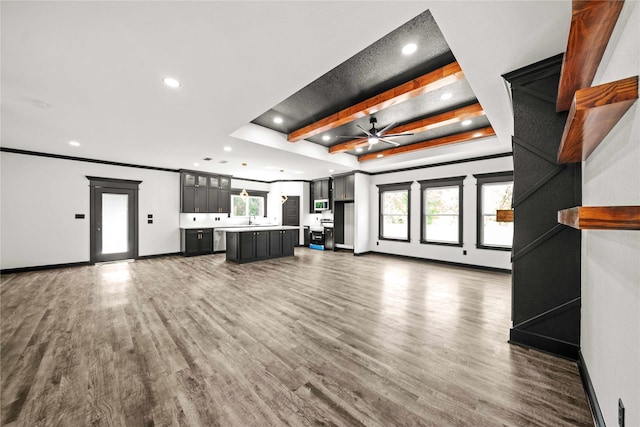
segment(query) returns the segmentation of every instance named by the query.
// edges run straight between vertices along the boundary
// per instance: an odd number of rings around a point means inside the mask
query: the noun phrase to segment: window
[[[491,174],[474,175],[477,179],[477,208],[478,216],[477,239],[477,247],[485,249],[511,250],[513,238],[513,222],[496,222],[496,210],[511,209],[512,205],[513,191],[513,172],[500,172]]]
[[[262,192],[252,192],[247,196],[240,196],[240,190],[233,190],[233,194],[231,196],[231,217],[245,216],[266,217],[266,193]]]
[[[410,219],[409,215],[410,203],[410,190],[411,182],[385,185],[378,185],[379,191],[379,210],[380,214],[379,223],[379,239],[384,240],[392,240],[409,241]]]
[[[421,189],[421,243],[437,244],[457,246],[462,246],[462,231],[463,181],[465,176],[457,177],[420,181]]]

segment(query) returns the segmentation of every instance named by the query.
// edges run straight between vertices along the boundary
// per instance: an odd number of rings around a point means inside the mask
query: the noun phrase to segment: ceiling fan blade
[[[353,136],[342,135],[338,135],[334,137],[336,138],[340,138],[357,139],[365,139],[365,137],[361,135]]]
[[[378,136],[382,136],[386,131],[394,126],[395,126],[396,122],[393,122],[391,123],[382,129],[380,130],[376,133]]]
[[[380,141],[391,144],[397,147],[397,146],[401,145],[399,143],[389,140],[388,140],[384,138],[379,138],[379,142]]]
[[[399,134],[391,134],[383,135],[383,137],[388,138],[393,137],[408,136],[415,135],[412,133],[401,133]]]
[[[370,132],[363,128],[359,125],[355,125],[360,129],[368,136],[373,136]]]

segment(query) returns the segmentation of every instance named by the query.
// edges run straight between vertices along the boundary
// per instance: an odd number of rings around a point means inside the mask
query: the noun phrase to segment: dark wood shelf
[[[593,80],[625,1],[574,1],[572,7],[572,17],[566,51],[563,60],[561,76],[559,84],[556,108],[557,112],[569,110],[574,94],[577,90],[591,86]]]
[[[576,91],[569,113],[558,152],[558,163],[564,163],[579,162],[586,159],[595,149],[638,98],[638,75],[613,82],[582,89]]]
[[[581,230],[585,229],[604,230],[640,230],[640,206],[581,206],[562,210],[558,212],[558,222],[565,225]]]

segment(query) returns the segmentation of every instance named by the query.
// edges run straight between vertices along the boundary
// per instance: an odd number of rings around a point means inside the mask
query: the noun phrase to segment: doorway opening
[[[138,258],[138,194],[140,181],[105,178],[86,176],[90,181],[90,263],[106,262]]]

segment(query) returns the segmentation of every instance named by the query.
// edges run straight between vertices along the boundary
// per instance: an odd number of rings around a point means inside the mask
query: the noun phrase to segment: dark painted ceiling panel
[[[287,134],[376,95],[454,62],[455,58],[430,12],[425,11],[289,97],[251,122]],[[372,114],[377,120],[376,129],[380,130],[393,122],[396,126],[405,124],[477,102],[476,97],[465,78],[444,87],[410,99]],[[348,138],[335,138],[338,135],[364,136],[358,125],[367,130],[371,128],[370,117],[364,117],[326,132],[306,138],[309,141],[328,147],[348,141]],[[490,126],[487,117],[474,117],[472,124],[464,127],[459,123],[440,127],[411,136],[395,138],[396,142],[405,145],[473,129]],[[400,49],[408,43],[415,43],[419,47],[413,55],[403,55]],[[371,151],[383,150],[394,146],[379,142]],[[284,121],[279,125],[272,120],[280,116]],[[447,99],[440,98],[446,93],[452,95]],[[355,149],[347,152],[356,155]],[[331,137],[327,142],[323,136]]]

